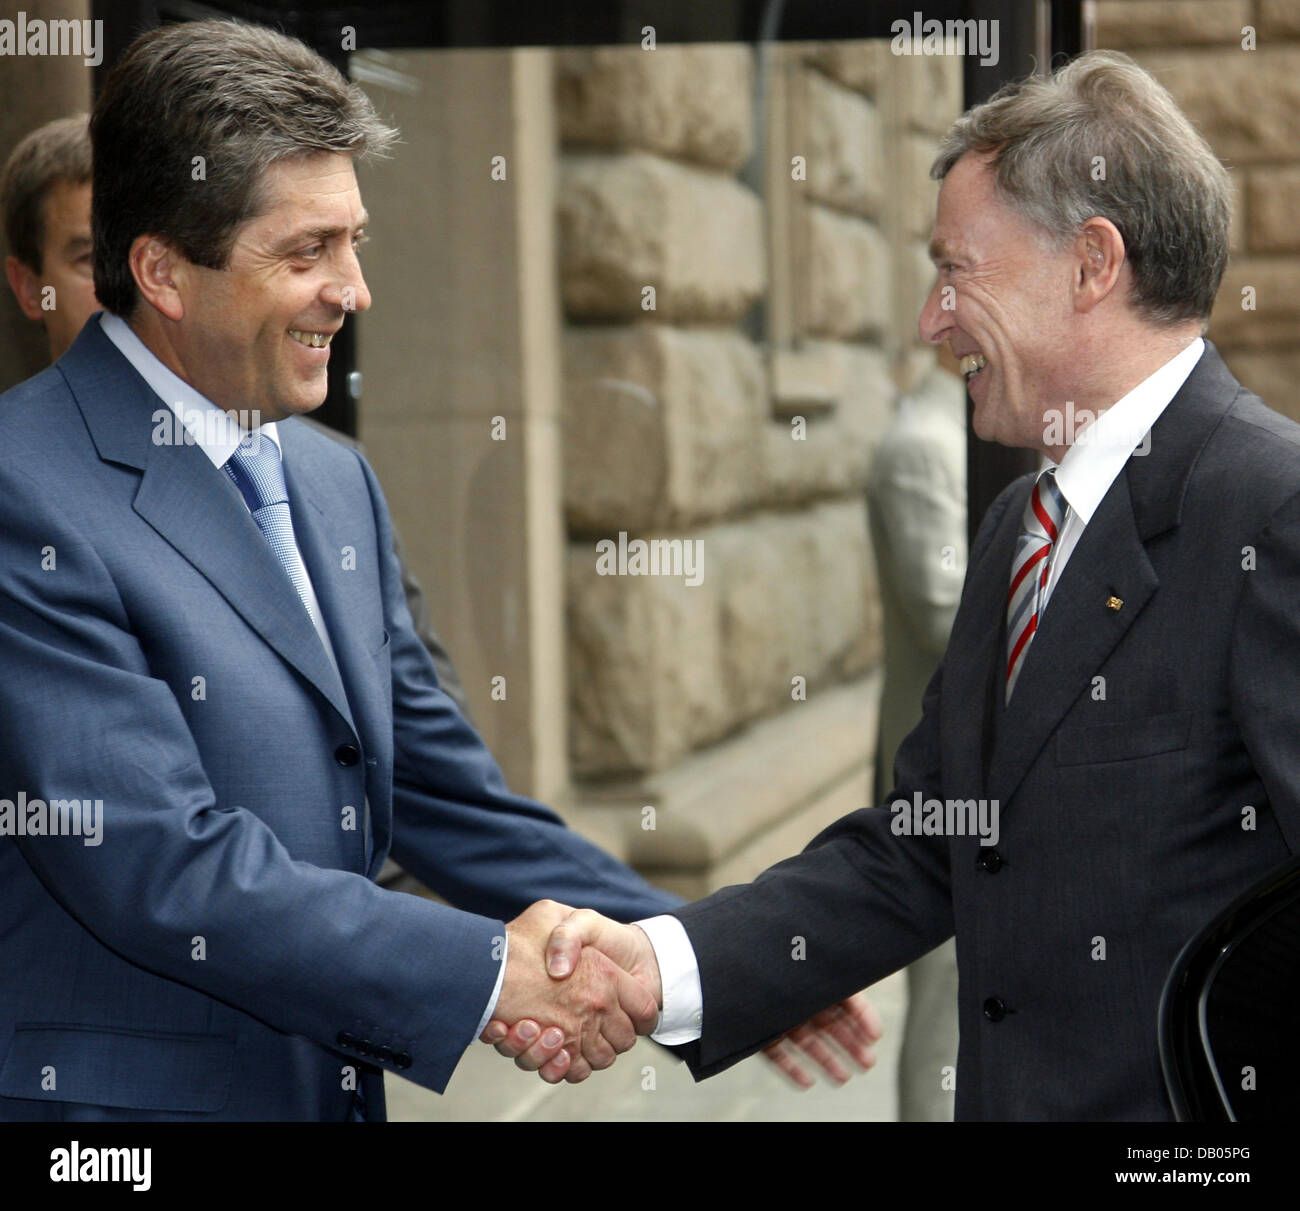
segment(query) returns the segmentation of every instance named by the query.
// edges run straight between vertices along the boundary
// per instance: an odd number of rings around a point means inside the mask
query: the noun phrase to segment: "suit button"
[[[349,767],[356,765],[360,758],[360,751],[354,744],[344,743],[337,748],[334,755],[339,765]]]
[[[346,1031],[340,1031],[336,1037],[336,1041],[340,1047],[351,1049],[355,1047],[356,1043],[356,1038]]]
[[[356,1042],[355,1046],[357,1053],[368,1058],[374,1054],[373,1044],[367,1039],[363,1039]]]
[[[393,1062],[396,1068],[404,1070],[412,1066],[413,1060],[409,1053],[402,1051],[394,1053]]]
[[[996,874],[1004,864],[1004,859],[996,849],[986,849],[982,848],[977,858],[977,868],[989,874]]]
[[[395,1057],[394,1052],[386,1046],[381,1046],[375,1049],[375,1058],[382,1063],[392,1063]]]
[[[1008,1011],[1005,1002],[999,997],[988,997],[983,1004],[983,1013],[988,1020],[995,1022],[1002,1021]]]

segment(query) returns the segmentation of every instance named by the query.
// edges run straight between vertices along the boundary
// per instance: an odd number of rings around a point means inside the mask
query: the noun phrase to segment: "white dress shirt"
[[[101,329],[161,400],[169,407],[197,445],[224,476],[224,468],[246,433],[234,418],[170,370],[139,338],[123,319],[104,311],[100,316]],[[295,537],[292,555],[301,571],[311,605],[309,614],[330,661],[338,674],[339,667],[310,576],[302,559]],[[475,1034],[476,1039],[490,1020],[502,987],[508,954],[504,947],[496,984]],[[282,453],[275,422],[265,422],[259,425],[260,434],[273,440]],[[237,494],[247,509],[242,493]],[[368,798],[365,810],[369,818]]]
[[[1056,479],[1068,506],[1061,532],[1052,552],[1052,564],[1042,609],[1046,604],[1086,525],[1130,457],[1142,457],[1149,446],[1146,435],[1176,394],[1202,355],[1205,342],[1199,337],[1080,431],[1059,463]],[[703,1008],[698,962],[684,927],[677,918],[665,915],[638,922],[653,946],[660,971],[663,994],[663,1010],[652,1038],[670,1046],[694,1041],[702,1034]],[[1063,418],[1068,432],[1069,417]]]

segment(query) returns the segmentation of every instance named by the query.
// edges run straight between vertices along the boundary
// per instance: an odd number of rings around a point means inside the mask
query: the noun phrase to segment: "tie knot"
[[[1040,534],[1050,542],[1055,543],[1065,510],[1065,501],[1056,479],[1056,468],[1046,468],[1039,476],[1026,504],[1022,527],[1023,532]]]
[[[245,436],[225,464],[225,469],[240,490],[251,512],[269,505],[287,503],[288,498],[279,449],[275,441],[255,429]]]

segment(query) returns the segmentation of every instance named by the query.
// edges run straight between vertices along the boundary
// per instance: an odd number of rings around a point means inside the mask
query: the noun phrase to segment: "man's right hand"
[[[602,970],[609,964],[643,993],[652,1006],[646,1026],[637,1033],[648,1033],[654,1029],[662,1003],[662,989],[658,963],[647,935],[637,926],[620,924],[591,910],[572,910],[545,900],[528,911],[547,905],[549,909],[537,919],[549,924],[549,940],[544,939],[546,968],[553,985],[562,986],[582,977],[592,963]],[[585,1050],[580,1058],[561,1045],[554,1032],[541,1030],[534,1014],[512,1017],[503,1008],[504,990],[493,1017],[481,1038],[495,1045],[499,1053],[515,1059],[516,1065],[537,1073],[550,1084],[565,1079],[572,1083],[585,1079],[593,1068],[605,1068],[615,1060],[611,1053],[606,1063],[593,1063]],[[511,959],[515,940],[511,934]]]
[[[653,983],[646,977],[643,957],[618,938],[605,935],[604,924],[616,930],[628,929],[591,912],[577,912],[553,901],[539,901],[506,926],[509,941],[506,972],[493,1019],[481,1037],[526,1070],[537,1071],[548,1082],[584,1080],[594,1070],[609,1067],[618,1055],[632,1047],[638,1034],[649,1034],[657,1022],[660,998],[657,964],[645,935],[638,930],[653,969]],[[603,952],[606,943],[614,950],[613,957]],[[624,969],[625,957],[633,972]]]

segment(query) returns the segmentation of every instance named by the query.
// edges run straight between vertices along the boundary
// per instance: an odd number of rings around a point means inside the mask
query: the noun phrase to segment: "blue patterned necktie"
[[[280,452],[275,441],[255,431],[246,435],[223,467],[240,491],[256,523],[284,568],[315,625],[320,624],[311,601],[305,570],[298,555]]]

